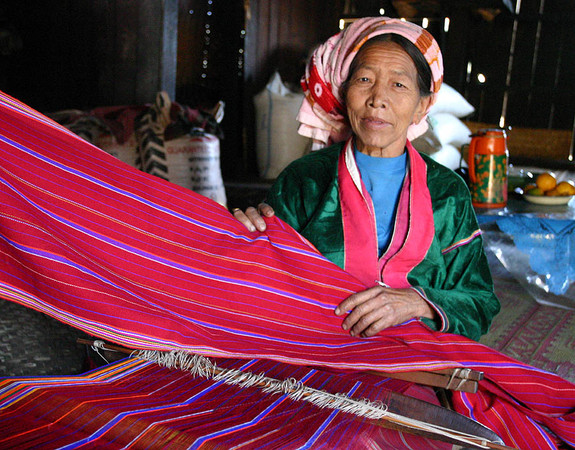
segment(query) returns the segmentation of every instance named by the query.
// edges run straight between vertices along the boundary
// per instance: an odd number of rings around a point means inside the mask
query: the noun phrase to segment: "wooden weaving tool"
[[[370,371],[369,373],[375,374],[381,376],[409,381],[429,386],[471,393],[476,393],[478,389],[478,381],[482,380],[484,375],[483,372],[477,371],[470,369],[462,369],[457,368],[446,370],[439,370],[432,372],[427,372],[419,371],[394,373]]]
[[[294,400],[304,400],[322,408],[336,409],[369,419],[375,424],[382,427],[455,444],[466,448],[509,449],[494,432],[481,424],[462,415],[441,407],[391,391],[386,391],[385,403],[377,403],[366,400],[357,400],[342,394],[333,394],[308,387],[294,380],[279,380],[251,373],[221,368],[205,357],[180,351],[165,352],[155,351],[132,350],[98,341],[78,339],[78,343],[92,346],[96,351],[101,350],[119,352],[157,363],[161,366],[183,370],[202,377],[244,387],[257,387],[268,393],[286,394]]]

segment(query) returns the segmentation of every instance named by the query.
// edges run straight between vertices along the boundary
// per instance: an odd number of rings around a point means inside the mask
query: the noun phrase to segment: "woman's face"
[[[350,124],[356,138],[356,144],[359,151],[373,156],[394,157],[403,153],[407,137],[407,129],[413,123],[418,123],[424,116],[431,102],[431,96],[421,98],[418,87],[416,67],[411,58],[398,44],[391,42],[381,42],[362,49],[358,56],[359,60],[355,72],[351,75],[345,100]]]

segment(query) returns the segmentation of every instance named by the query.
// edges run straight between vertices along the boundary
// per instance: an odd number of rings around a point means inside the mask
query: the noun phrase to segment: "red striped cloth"
[[[298,365],[323,366],[350,371],[379,370],[390,372],[466,367],[486,372],[478,394],[454,394],[457,409],[490,427],[509,444],[522,448],[555,448],[551,431],[573,446],[575,442],[575,386],[558,377],[515,361],[464,337],[431,332],[416,320],[386,331],[379,336],[367,339],[352,338],[341,329],[341,319],[335,316],[334,307],[349,294],[362,288],[360,283],[318,254],[310,245],[279,220],[271,220],[265,234],[247,232],[224,208],[208,199],[127,166],[7,96],[0,95],[0,296],[43,312],[94,335],[134,348],[181,349],[215,357],[260,358]]]
[[[81,377],[68,377],[14,380],[0,383],[1,398],[5,406],[0,415],[0,448],[119,448],[212,448],[229,449],[237,447],[255,449],[332,448],[360,449],[371,448],[400,449],[450,449],[453,445],[379,427],[367,419],[333,410],[317,408],[306,402],[292,400],[286,395],[264,395],[259,388],[240,388],[217,381],[196,378],[184,371],[166,369],[142,360],[128,359],[103,368]],[[368,397],[385,402],[387,389],[396,387],[393,380],[358,374],[336,374],[309,368],[261,360],[229,360],[219,363],[222,367],[260,373],[276,378],[295,378],[310,388],[321,389],[329,388],[359,398]]]

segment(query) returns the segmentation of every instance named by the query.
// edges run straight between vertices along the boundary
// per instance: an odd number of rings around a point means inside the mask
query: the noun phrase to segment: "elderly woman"
[[[353,336],[371,336],[386,328],[416,318],[435,330],[461,334],[477,340],[486,331],[499,307],[467,187],[459,176],[414,149],[409,140],[424,124],[426,115],[442,82],[442,58],[438,45],[431,35],[416,25],[390,18],[367,18],[356,21],[344,31],[334,36],[314,52],[303,81],[307,96],[299,113],[300,132],[318,141],[334,144],[299,159],[286,168],[273,185],[264,204],[233,213],[248,229],[264,231],[266,227],[263,216],[277,215],[305,237],[327,258],[361,280],[367,288],[342,301],[334,313],[345,317],[341,326]]]

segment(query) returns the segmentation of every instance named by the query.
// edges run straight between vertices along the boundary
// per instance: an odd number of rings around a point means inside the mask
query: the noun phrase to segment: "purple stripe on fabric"
[[[142,274],[141,277],[150,281],[157,282],[159,278],[166,278],[167,275],[162,271],[153,269],[153,271],[158,273],[158,278],[145,277]],[[202,284],[198,282],[195,282],[184,276],[180,277],[175,277],[170,274],[170,280],[184,280],[197,286]],[[85,281],[83,278],[65,272],[54,270],[57,273],[66,274],[67,276]],[[145,268],[151,271],[149,265],[139,264],[129,261],[132,266]],[[311,296],[317,292],[310,288],[303,291],[308,292]],[[157,304],[165,304],[166,306],[170,306],[169,299],[165,302],[160,302]],[[227,291],[227,289],[223,287],[219,289],[213,287],[212,289],[223,291]],[[198,292],[186,288],[185,292],[195,293]],[[204,298],[217,298],[203,293]],[[247,303],[236,300],[237,303],[245,305]],[[158,292],[158,288],[154,290],[150,289],[152,293]],[[264,279],[273,280],[273,277],[264,277]],[[272,308],[264,308],[265,311],[272,311]],[[298,305],[294,309],[305,309]],[[119,260],[127,262],[127,260],[118,257]],[[295,283],[289,283],[288,286],[295,286]],[[238,274],[244,274],[246,273],[238,270]],[[332,310],[334,306],[330,306],[326,309]],[[38,241],[37,235],[32,236]],[[165,285],[170,286],[169,282],[165,283]],[[21,232],[19,236],[23,236]],[[339,296],[335,299],[339,300]],[[142,287],[148,288],[144,286],[139,286]],[[47,239],[46,242],[50,242]],[[172,295],[170,298],[174,298]]]
[[[550,448],[555,448],[556,446],[554,442],[550,439],[550,437],[546,431],[535,421],[532,418],[528,417],[529,422],[539,431],[538,436],[544,440],[546,442],[547,442]],[[565,442],[569,443],[568,441]],[[573,444],[572,441],[571,444]]]
[[[62,303],[75,307],[76,309],[97,314],[89,308],[83,308],[79,306],[79,304],[67,302]],[[10,290],[14,292],[19,292],[20,296],[24,297],[24,293],[21,291],[16,289],[11,286],[6,284],[0,283],[0,287],[2,285],[7,286],[6,290]],[[211,315],[204,312],[203,316],[209,317],[213,317],[216,322],[218,318],[217,312],[220,310],[214,308],[214,314]],[[42,301],[37,298],[34,303],[41,304],[45,305],[49,310],[49,305]],[[101,313],[97,313],[101,317],[115,317],[112,315],[108,315]],[[68,295],[78,299],[78,300],[82,300],[86,301],[83,297],[75,296],[70,295],[72,294],[66,294]],[[128,307],[124,307],[125,310],[137,312],[139,311]],[[234,332],[234,329],[223,328],[219,328],[230,332]],[[106,304],[106,302],[90,301],[90,304],[95,303]],[[301,334],[293,332],[295,333],[286,333],[287,335],[291,334],[295,336],[299,336]],[[154,325],[155,328],[160,329],[167,329],[167,328]],[[196,321],[194,323],[202,325],[206,322]],[[266,334],[260,334],[254,333],[254,335],[258,335],[262,337],[266,337]],[[46,292],[46,296],[55,299],[60,299],[51,295],[49,296]],[[171,318],[169,316],[165,319],[172,321],[177,319]],[[299,329],[299,326],[294,324],[293,326],[296,330]],[[268,329],[262,326],[262,330],[267,331]],[[341,333],[337,333],[336,336],[341,337]],[[126,321],[130,321],[130,319],[126,317]],[[182,336],[186,336],[182,333],[178,333]],[[30,301],[25,301],[26,303],[30,303]],[[243,314],[238,314],[239,317]],[[135,320],[134,323],[138,323]],[[323,333],[324,336],[327,333]],[[61,298],[59,301],[62,302]],[[81,319],[83,321],[85,320]]]
[[[231,282],[235,284],[240,284],[245,286],[263,290],[263,291],[276,293],[285,296],[285,292],[274,289],[270,290],[262,287],[265,285],[247,282],[239,283],[232,278],[224,277],[219,277],[209,273],[197,270],[193,271],[187,266],[173,262],[165,258],[155,257],[152,253],[138,251],[135,247],[120,243],[119,241],[109,238],[102,234],[93,232],[86,228],[54,214],[27,198],[8,182],[4,180],[4,184],[18,194],[36,208],[59,222],[63,223],[80,232],[113,246],[120,248],[130,254],[136,254],[144,258],[175,268],[182,270],[186,270],[197,275],[214,279],[224,282]],[[333,305],[320,302],[315,302],[309,298],[305,298],[300,296],[287,296],[305,302],[310,302],[324,308],[333,308]],[[293,251],[293,248],[280,245],[275,246],[287,251]],[[304,252],[296,251],[301,254],[307,254]],[[252,241],[259,240],[257,238]],[[267,241],[267,238],[262,240]]]
[[[293,252],[304,255],[311,256],[315,259],[322,260],[323,263],[327,260],[325,258],[317,253],[313,252],[302,251],[300,248],[296,249],[291,246],[285,246],[276,241],[277,242],[269,242],[267,236],[259,236],[255,238],[248,238],[244,236],[231,233],[226,234],[234,239],[239,238],[245,241],[246,239],[250,242],[262,241],[266,242],[275,247],[286,251]],[[216,247],[221,249],[230,248],[229,246],[216,246]],[[313,271],[311,269],[307,270],[305,271],[313,275]],[[62,209],[67,212],[66,213],[70,214],[70,211],[66,209]],[[240,252],[243,253],[248,253],[241,249]],[[297,266],[300,271],[302,266]],[[334,275],[331,279],[337,279]],[[292,263],[291,267],[295,267]],[[322,267],[324,270],[325,268],[323,265]],[[184,234],[180,234],[181,237]]]
[[[128,178],[121,177],[114,179],[115,183],[124,185],[129,188],[134,188],[134,183],[136,183],[138,189],[153,197],[154,191],[148,192],[149,182],[146,175],[139,172],[135,172],[132,167],[119,161],[100,149],[87,142],[64,128],[64,130],[82,146],[88,146],[97,152],[97,158],[91,157],[92,153],[77,153],[74,155],[76,159],[75,163],[79,166],[78,160],[84,161],[85,166],[87,170],[92,170],[95,163],[100,167],[104,167],[117,173],[119,171],[123,174],[128,175]],[[34,129],[36,139],[40,140],[39,135],[45,136],[44,143],[49,147],[64,148],[57,145],[58,141],[52,134],[45,133],[40,126]],[[191,204],[198,203],[202,203],[209,207],[211,213],[222,213],[218,215],[230,215],[224,208],[213,209],[214,202],[206,197],[200,196],[196,196]],[[26,138],[29,131],[27,127],[20,127],[21,132],[17,134],[20,141],[25,142],[29,142],[32,146],[37,145],[37,141],[32,141]],[[180,188],[170,183],[166,183],[165,188],[176,191]],[[55,126],[50,122],[48,122],[52,129],[59,131],[59,126]],[[39,115],[32,118],[35,119],[44,117]],[[11,123],[12,126],[17,127],[18,123]],[[69,145],[64,149],[69,150]],[[122,183],[126,179],[130,181]],[[158,200],[161,198],[157,196]]]
[[[35,121],[39,121],[49,126],[54,129],[68,134],[77,138],[78,136],[66,128],[60,125],[49,119],[45,116],[39,114],[35,114],[35,111],[31,110],[24,109],[20,107],[15,105],[7,96],[0,95],[0,104],[10,110],[14,111],[23,115]]]
[[[155,262],[174,268],[185,271],[200,277],[216,280],[223,283],[228,283],[256,289],[266,292],[275,294],[295,300],[316,305],[323,308],[333,309],[333,305],[297,295],[259,284],[246,281],[240,281],[232,278],[220,276],[168,260],[152,254],[148,252],[141,251],[135,247],[120,243],[104,235],[90,231],[89,229],[73,223],[64,218],[59,218],[29,199],[25,199],[32,205],[54,219],[71,227],[91,237],[121,249],[130,254],[135,254]],[[119,286],[105,279],[94,272],[80,266],[66,259],[53,255],[52,259],[62,263],[67,264],[93,276],[121,290]],[[39,250],[35,252],[29,247],[26,252],[42,257],[48,257],[48,254]],[[2,237],[14,247],[24,251],[25,247],[21,246],[3,236]],[[15,189],[7,183],[3,183],[12,189]],[[21,198],[25,198],[23,194]]]
[[[209,329],[213,329],[227,332],[235,336],[250,337],[275,342],[279,342],[305,348],[315,348],[319,345],[315,342],[303,342],[296,339],[285,339],[244,331],[222,327],[206,322],[187,318],[187,320],[195,324]],[[156,337],[153,341],[146,335],[125,332],[123,333],[137,339],[141,342],[145,342],[157,348],[173,347],[180,348],[181,346],[176,341],[161,340]],[[318,347],[336,349],[346,349],[360,346],[368,344],[358,341],[336,344],[322,344]],[[72,316],[80,323],[94,326],[95,325],[101,326],[100,322],[93,322],[77,316]],[[244,353],[234,352],[220,352],[223,354],[233,356],[242,356]],[[272,354],[261,353],[253,356],[260,358],[266,358],[272,356]],[[168,328],[162,327],[152,324],[147,325],[153,328],[167,330]],[[70,322],[63,314],[57,315],[65,322]],[[306,359],[297,360],[293,358],[287,358],[286,360],[306,362]],[[185,336],[183,333],[168,329],[172,332],[181,336]],[[200,351],[199,347],[190,347],[189,350]],[[116,334],[108,334],[108,337],[117,338]],[[41,300],[36,300],[36,305],[42,304]],[[78,309],[88,311],[90,310],[78,307],[74,305]],[[44,312],[49,311],[53,311],[49,308],[45,308]],[[101,332],[107,328],[97,328]],[[136,319],[132,323],[139,323]],[[214,349],[210,349],[210,353],[213,353]],[[357,367],[353,364],[348,367]],[[206,350],[209,347],[201,347]],[[130,320],[126,318],[125,321],[129,322]],[[111,331],[115,328],[109,328]],[[299,336],[294,333],[295,337]]]
[[[467,415],[472,419],[477,421],[477,419],[475,415],[475,412],[469,398],[468,394],[466,393],[461,392],[460,395],[462,400],[464,404],[467,409]]]
[[[13,141],[1,135],[0,140],[5,142],[10,145],[38,159],[76,176],[85,181],[89,181],[101,187],[109,190],[115,193],[129,198],[135,201],[172,216],[201,228],[207,229],[215,233],[221,234],[240,239],[250,242],[259,240],[268,241],[267,236],[259,236],[253,239],[242,235],[237,235],[195,220],[189,217],[147,200],[141,197],[124,190],[117,188],[110,184],[97,179],[87,174],[60,163],[51,159]],[[46,212],[32,201],[27,200],[36,207]],[[308,256],[317,257],[315,253],[309,252]]]

